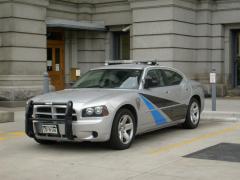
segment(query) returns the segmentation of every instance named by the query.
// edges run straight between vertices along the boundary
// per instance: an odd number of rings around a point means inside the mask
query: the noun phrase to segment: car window
[[[107,88],[126,89],[136,89],[139,87],[140,81],[142,74],[142,70],[136,69],[100,69],[98,70],[92,70],[83,75],[74,85],[73,88]]]
[[[159,69],[151,69],[153,70],[149,70],[147,74],[148,77],[152,78],[152,82],[153,82],[151,85],[151,87],[162,87],[164,85],[163,78],[161,74],[161,70]]]
[[[156,72],[160,82],[160,87],[164,86],[164,79],[163,74],[161,69],[156,69]]]
[[[171,86],[180,84],[183,78],[181,75],[173,71],[169,70],[162,70],[164,82],[165,86]]]

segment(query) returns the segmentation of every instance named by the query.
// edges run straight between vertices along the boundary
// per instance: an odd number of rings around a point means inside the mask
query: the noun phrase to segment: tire
[[[110,145],[113,149],[121,150],[128,149],[131,145],[135,137],[136,127],[136,120],[131,111],[127,109],[120,109],[117,113],[114,119],[111,132],[111,136],[109,141]]]
[[[56,144],[56,141],[46,140],[36,139],[38,138],[34,137],[34,140],[38,143],[42,145],[49,145]]]
[[[200,120],[200,113],[201,109],[200,107],[200,103],[197,99],[193,98],[190,101],[188,108],[185,122],[183,123],[183,127],[187,129],[194,129],[198,127]]]

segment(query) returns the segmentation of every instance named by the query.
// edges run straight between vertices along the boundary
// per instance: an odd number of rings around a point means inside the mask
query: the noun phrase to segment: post
[[[211,95],[212,99],[212,111],[216,111],[216,70],[214,69],[212,69],[212,72],[210,74],[211,91],[212,97]]]
[[[49,92],[49,80],[48,73],[46,72],[44,72],[44,77],[43,82],[44,80],[43,85],[43,92],[44,94]]]

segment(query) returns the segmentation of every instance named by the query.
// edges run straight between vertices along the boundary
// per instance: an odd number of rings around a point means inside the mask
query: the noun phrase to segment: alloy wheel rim
[[[191,105],[190,112],[190,118],[192,122],[192,123],[196,125],[198,123],[199,119],[200,112],[199,111],[199,105],[195,102],[194,101]]]
[[[127,115],[123,115],[120,119],[118,126],[118,133],[120,141],[124,144],[126,144],[130,143],[133,137],[134,127],[133,122],[133,118],[132,120],[131,116]]]

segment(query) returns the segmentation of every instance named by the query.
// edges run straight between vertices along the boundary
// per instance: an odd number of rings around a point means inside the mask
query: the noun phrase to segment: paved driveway
[[[21,180],[66,179],[87,180],[102,179],[106,180],[109,179],[113,180],[122,179],[144,180],[149,179],[172,179],[176,180],[181,179],[209,179],[228,180],[232,179],[236,180],[240,175],[240,163],[236,162],[192,158],[182,157],[191,153],[222,143],[229,143],[240,144],[240,122],[217,122],[205,121],[201,122],[199,128],[195,130],[185,130],[179,127],[170,128],[138,136],[130,149],[122,151],[111,150],[103,143],[81,143],[77,144],[67,143],[46,146],[37,144],[31,139],[25,136],[23,132],[24,125],[23,112],[17,112],[16,122],[10,123],[0,124],[0,177],[4,180]]]

